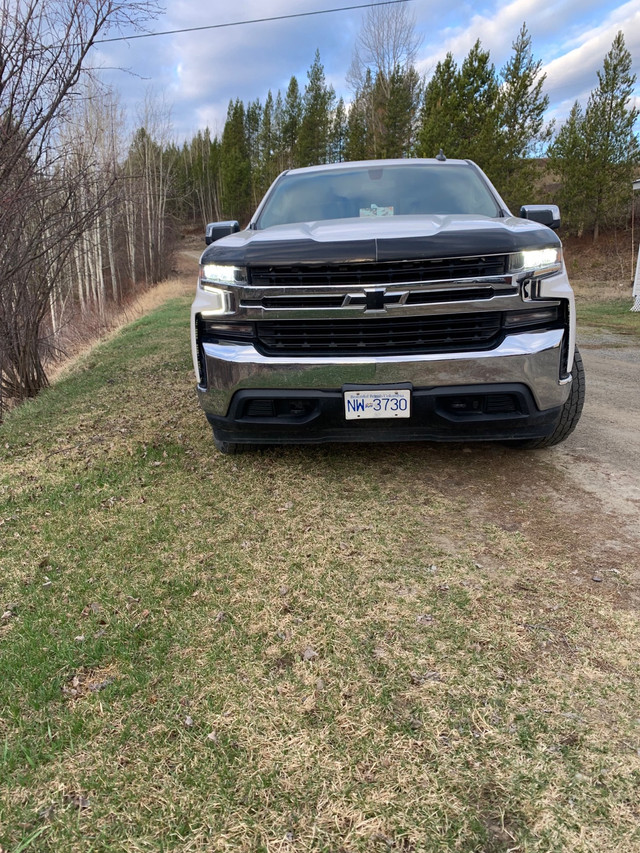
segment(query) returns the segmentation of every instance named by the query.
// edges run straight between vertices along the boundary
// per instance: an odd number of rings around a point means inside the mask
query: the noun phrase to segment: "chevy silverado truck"
[[[441,154],[436,158],[339,163],[286,171],[275,180],[244,231],[234,221],[208,224],[191,318],[192,349],[199,401],[213,430],[215,444],[222,453],[237,453],[250,446],[287,443],[402,441],[498,441],[525,448],[551,446],[565,439],[578,424],[585,396],[584,369],[575,342],[575,305],[556,231],[560,223],[557,206],[529,205],[514,217],[484,173],[470,160],[448,160]]]

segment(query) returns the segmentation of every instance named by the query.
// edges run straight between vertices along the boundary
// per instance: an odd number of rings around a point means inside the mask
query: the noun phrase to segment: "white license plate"
[[[345,416],[346,420],[359,419],[410,418],[411,398],[409,389],[389,389],[385,390],[352,390],[344,392]]]

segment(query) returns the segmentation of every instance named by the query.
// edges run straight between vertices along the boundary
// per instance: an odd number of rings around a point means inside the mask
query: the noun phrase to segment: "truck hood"
[[[560,240],[552,230],[533,221],[512,217],[502,219],[459,215],[455,216],[407,216],[335,220],[284,225],[261,230],[246,230],[220,239],[205,250],[200,263],[222,263],[243,266],[360,263],[503,254],[519,252],[527,249],[560,245]]]

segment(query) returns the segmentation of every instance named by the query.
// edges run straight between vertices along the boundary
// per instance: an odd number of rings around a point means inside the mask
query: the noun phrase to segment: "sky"
[[[215,25],[213,29],[104,43],[93,48],[91,59],[103,80],[115,88],[130,123],[141,125],[145,100],[163,105],[164,114],[170,111],[172,139],[180,143],[206,127],[219,136],[223,130],[229,100],[239,98],[245,103],[258,99],[263,103],[269,90],[284,93],[293,74],[303,89],[317,49],[328,81],[348,104],[352,94],[345,80],[365,10],[325,11],[359,5],[367,0],[237,0],[228,6],[205,0],[165,0],[165,12],[144,25],[149,33]],[[416,32],[421,39],[416,68],[428,80],[437,63],[450,51],[459,65],[478,38],[499,70],[509,58],[513,42],[524,22],[530,32],[534,57],[542,61],[550,104],[547,118],[561,124],[577,98],[585,107],[590,93],[598,85],[597,74],[617,32],[621,29],[633,60],[633,71],[640,79],[640,0],[621,3],[614,0],[499,0],[478,3],[435,0],[406,0],[407,12],[414,16]],[[256,23],[239,22],[318,11],[324,14]],[[640,84],[636,84],[635,103],[640,108]]]

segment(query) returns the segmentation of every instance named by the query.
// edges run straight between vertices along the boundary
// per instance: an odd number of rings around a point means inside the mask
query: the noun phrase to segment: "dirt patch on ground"
[[[580,344],[587,376],[587,395],[583,416],[574,434],[551,455],[555,464],[588,493],[597,497],[605,511],[614,514],[616,531],[625,531],[636,543],[640,545],[640,526],[637,522],[640,508],[640,365],[640,347],[630,344],[627,338],[608,335],[605,343],[597,336],[583,335]]]
[[[452,556],[467,551],[483,572],[508,578],[510,542],[527,542],[540,565],[551,567],[567,586],[585,590],[607,599],[618,609],[640,607],[640,574],[639,569],[640,537],[637,522],[639,501],[632,477],[624,478],[610,465],[597,457],[568,447],[522,452],[493,445],[468,445],[444,449],[434,446],[434,455],[438,453],[438,464],[424,476],[433,481],[441,494],[462,505],[457,518],[450,514],[448,528],[435,535],[440,546]],[[536,590],[540,579],[533,569],[527,582]],[[465,456],[464,472],[453,457],[461,453]]]
[[[583,583],[617,599],[617,606],[636,607],[640,604],[640,432],[640,347],[628,344],[630,339],[608,335],[607,340],[584,335],[580,343],[587,376],[587,397],[582,418],[577,428],[567,441],[555,448],[525,453],[484,448],[469,448],[469,467],[478,469],[479,480],[492,462],[485,455],[490,452],[499,454],[494,461],[495,472],[491,484],[466,481],[466,497],[472,512],[495,522],[502,529],[521,532],[552,558],[565,564],[568,578],[578,584]]]

